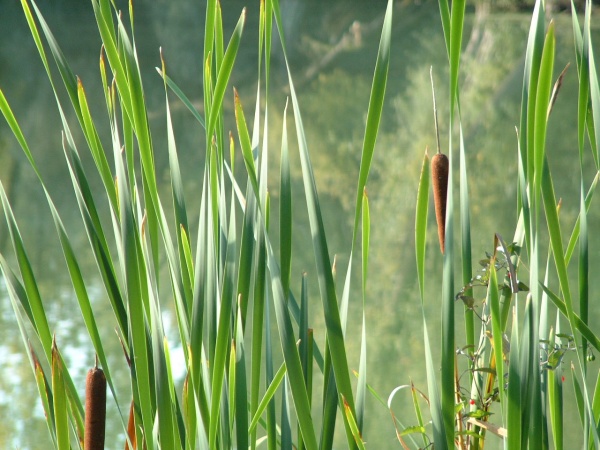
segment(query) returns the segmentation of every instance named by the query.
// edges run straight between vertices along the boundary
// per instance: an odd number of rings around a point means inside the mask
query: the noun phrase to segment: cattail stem
[[[433,68],[431,65],[430,70],[430,77],[432,89],[433,104],[434,120],[436,135],[437,150],[437,154],[441,154],[439,133],[438,122],[437,109],[435,93],[433,77]]]
[[[105,436],[106,404],[106,378],[102,369],[95,367],[88,371],[86,379],[85,425],[84,440],[84,450],[104,450]]]
[[[448,158],[445,154],[441,153],[435,92],[433,77],[433,69],[431,66],[430,71],[430,75],[432,91],[434,119],[436,136],[437,149],[437,153],[432,157],[431,161],[433,184],[434,201],[436,214],[436,219],[438,227],[438,234],[442,255],[445,251],[445,224],[448,180],[449,172],[449,162]]]

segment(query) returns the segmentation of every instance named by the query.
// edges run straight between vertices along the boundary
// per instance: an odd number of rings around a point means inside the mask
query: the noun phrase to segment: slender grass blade
[[[377,57],[373,79],[367,115],[367,119],[363,144],[361,155],[361,159],[355,205],[355,215],[352,248],[357,237],[359,221],[361,216],[360,212],[363,194],[367,181],[375,148],[376,141],[382,114],[390,61],[391,38],[392,24],[393,2],[389,0],[387,5]]]
[[[292,217],[293,206],[288,143],[287,128],[287,101],[283,116],[281,154],[280,185],[280,261],[283,288],[285,293],[289,291],[289,282],[291,274],[292,246],[292,230],[293,226]]]
[[[229,81],[241,39],[246,15],[246,11],[244,8],[233,33],[224,56],[222,63],[219,68],[219,71],[214,89],[212,103],[208,120],[208,126],[206,130],[208,137],[212,136],[214,132],[218,116],[222,109],[221,107],[227,85]]]
[[[370,217],[368,197],[366,190],[363,194],[362,209],[362,283],[362,321],[361,346],[359,364],[359,374],[357,388],[356,413],[356,425],[361,436],[363,431],[365,417],[366,401],[367,369],[367,339],[366,308],[367,286],[369,252],[370,234]]]

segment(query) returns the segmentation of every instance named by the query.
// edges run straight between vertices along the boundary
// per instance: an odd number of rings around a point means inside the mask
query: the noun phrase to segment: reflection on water
[[[396,12],[388,95],[368,190],[371,208],[372,231],[368,310],[369,382],[384,399],[395,386],[411,380],[424,389],[423,344],[414,262],[414,215],[416,188],[425,146],[435,146],[428,67],[434,65],[442,137],[447,135],[446,55],[436,4],[406,5]],[[309,7],[288,1],[289,41],[294,43],[294,73],[298,73],[300,101],[332,251],[337,254],[339,269],[347,264],[361,144],[379,33],[377,25],[384,7],[365,6],[366,2],[317,2]],[[514,128],[518,121],[524,48],[529,24],[529,15],[496,14],[491,17],[468,16],[462,79],[463,122],[470,174],[474,262],[491,249],[493,233],[499,232],[509,240],[515,227],[516,139]],[[81,248],[87,247],[63,160],[58,119],[47,80],[16,2],[0,4],[0,24],[10,24],[0,42],[0,84],[21,123],[73,242]],[[0,125],[0,176],[9,190],[27,247],[36,257],[33,263],[51,321],[82,394],[85,371],[93,364],[93,353],[79,318],[66,312],[77,309],[43,193],[3,121]],[[194,100],[200,101],[203,10],[196,4],[161,0],[137,10],[136,35],[153,129],[157,167],[168,189],[162,83],[155,73],[160,45],[164,49],[170,74]],[[0,448],[42,448],[48,445],[48,433],[5,287],[0,280],[0,417],[11,417],[0,426]],[[90,7],[48,10],[47,18],[74,69],[82,79],[100,125],[105,127],[97,66],[99,43]],[[574,67],[566,78],[549,130],[549,153],[551,168],[576,173],[576,75]],[[108,354],[120,391],[127,392],[127,368],[114,332],[114,322],[91,258],[81,261],[104,341],[113,342],[115,351]],[[198,169],[203,161],[203,137],[188,113],[174,103],[173,116],[188,197],[198,190]],[[249,106],[255,91],[257,13],[249,8],[246,35],[233,80]],[[370,448],[399,448],[387,410],[369,397],[365,438]],[[426,270],[432,274],[427,303],[432,343],[438,342],[437,302],[441,259],[437,251],[435,228],[429,230],[430,247]],[[557,196],[564,198],[561,218],[567,230],[571,228],[578,210],[578,187],[566,177],[556,179]],[[557,16],[557,69],[573,59],[570,17]],[[293,273],[311,272],[313,258],[310,248],[296,244]],[[285,105],[284,74],[276,71],[272,105]],[[119,420],[111,420],[108,431],[110,448],[120,448],[123,441]],[[228,2],[223,16],[230,30],[241,12],[241,2]],[[281,112],[272,111],[273,149],[280,143]],[[305,215],[301,211],[295,229],[302,239],[310,236]],[[358,298],[351,305],[349,329],[359,329]],[[350,338],[349,358],[354,369],[358,367],[358,340]],[[348,45],[340,45],[346,35],[356,36],[356,21],[360,26],[360,40]],[[598,264],[598,240],[591,235],[592,264]],[[590,229],[598,229],[600,217],[597,211],[589,214]],[[315,313],[315,337],[321,342],[322,319]],[[394,411],[410,425],[413,419],[402,414],[403,404],[397,403]],[[295,192],[302,192],[299,168],[295,165]],[[2,253],[7,253],[4,223],[0,226]],[[276,181],[272,183],[273,208],[278,208]],[[118,416],[113,404],[109,405],[108,417]],[[315,311],[321,308],[314,285]]]

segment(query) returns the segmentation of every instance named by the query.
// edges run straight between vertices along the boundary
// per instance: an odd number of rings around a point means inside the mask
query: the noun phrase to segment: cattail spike
[[[103,370],[96,366],[89,370],[86,379],[85,425],[84,440],[84,450],[104,450],[105,434],[106,408],[106,378]]]
[[[447,190],[449,171],[449,161],[447,155],[440,153],[436,153],[431,159],[432,175],[434,200],[440,247],[442,254],[445,252],[445,222],[446,212]]]

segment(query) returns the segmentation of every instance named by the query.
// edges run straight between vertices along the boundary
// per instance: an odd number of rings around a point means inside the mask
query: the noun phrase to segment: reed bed
[[[55,449],[104,448],[103,407],[107,388],[122,425],[123,447],[130,449],[266,448],[331,449],[337,441],[350,448],[368,448],[366,397],[373,395],[382,409],[386,401],[368,384],[368,279],[371,218],[367,185],[381,121],[391,55],[393,0],[387,2],[368,105],[356,191],[350,255],[342,285],[337,285],[315,177],[287,51],[279,0],[260,0],[256,107],[248,107],[230,82],[247,18],[243,9],[231,36],[225,38],[221,2],[209,0],[206,5],[203,58],[203,114],[169,76],[163,54],[158,72],[164,83],[170,190],[168,199],[159,194],[152,135],[136,48],[133,2],[122,12],[110,0],[91,0],[102,44],[100,66],[108,130],[99,130],[82,81],[73,73],[34,0],[21,0],[22,9],[56,98],[57,111],[61,119],[64,155],[89,248],[105,290],[105,306],[112,310],[129,375],[129,392],[119,395],[79,259],[21,128],[1,90],[0,109],[45,193],[78,305],[98,362],[89,373],[85,408],[54,334],[31,262],[36,252],[27,249],[2,183],[0,196],[16,264],[0,255],[0,264]],[[578,219],[570,235],[563,232],[546,150],[547,123],[560,90],[562,74],[554,84],[555,24],[547,21],[543,1],[535,4],[527,43],[520,119],[514,144],[518,165],[515,236],[508,239],[489,229],[491,251],[482,262],[482,270],[473,270],[469,195],[468,146],[462,129],[462,115],[470,112],[460,101],[461,65],[466,1],[438,1],[448,58],[448,150],[431,156],[426,151],[416,192],[415,248],[422,317],[427,387],[404,384],[387,396],[399,448],[480,449],[497,443],[504,448],[564,448],[563,355],[573,353],[572,380],[584,448],[599,448],[600,384],[589,384],[593,351],[600,351],[600,340],[590,322],[588,214],[600,170],[600,90],[591,39],[592,1],[586,0],[584,16],[572,15],[578,81],[578,131],[580,203]],[[302,278],[299,293],[292,288],[293,222],[300,206],[307,211],[314,263],[326,339],[324,345],[317,344],[309,310],[307,277]],[[198,171],[201,187],[192,200],[186,199],[170,104],[176,98],[190,111],[203,133],[206,152]],[[273,39],[282,44],[290,96],[283,112],[280,149],[270,148],[270,111],[282,107],[269,101]],[[347,327],[355,256],[360,265],[361,326],[359,361],[349,362]],[[425,269],[431,185],[441,251],[442,286],[430,287]],[[390,407],[395,394],[408,389],[415,412],[415,424],[401,424]],[[425,302],[438,302],[441,316],[440,348],[429,339]],[[268,167],[273,154],[280,159],[279,210],[271,209]],[[305,204],[297,204],[291,181],[291,148],[298,148]],[[104,190],[93,191],[81,158],[91,156]],[[164,311],[175,310],[178,335],[176,343],[165,334]],[[173,347],[183,348],[184,380],[175,379],[172,357]],[[72,109],[85,142],[78,145],[65,112]],[[597,176],[587,179],[585,152],[591,151]],[[483,306],[476,306],[474,288],[484,286]],[[466,330],[464,343],[456,341],[458,325]],[[574,287],[568,271],[573,265],[579,273]],[[231,110],[236,130],[224,128]],[[243,177],[235,167],[236,159],[244,164]],[[191,225],[192,211],[199,211],[197,224]],[[279,224],[276,243],[270,223]],[[464,311],[462,324],[454,313]],[[349,367],[360,367],[355,377]]]

